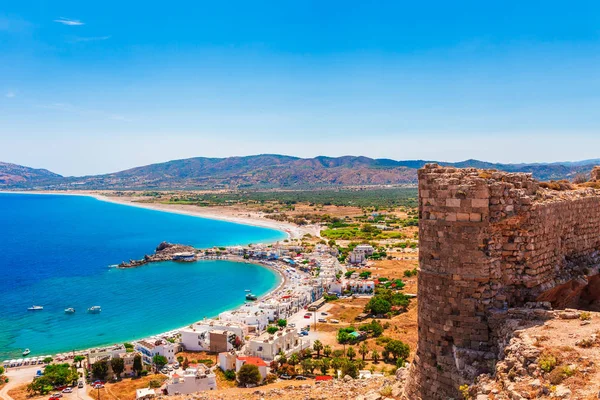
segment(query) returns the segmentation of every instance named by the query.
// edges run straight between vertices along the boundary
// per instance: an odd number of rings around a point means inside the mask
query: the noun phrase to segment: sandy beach
[[[313,235],[319,230],[317,226],[304,226],[300,227],[289,223],[271,220],[252,212],[244,214],[234,212],[226,207],[201,208],[191,205],[177,205],[135,202],[130,198],[121,198],[106,196],[93,192],[46,192],[9,192],[16,193],[46,195],[52,194],[61,195],[90,196],[102,201],[155,210],[219,220],[280,230],[286,232],[290,238],[300,238],[307,233]],[[230,256],[226,258],[231,261],[256,264],[274,271],[280,277],[279,284],[273,289],[260,297],[257,301],[263,301],[288,291],[297,284],[284,274],[285,265],[271,265],[254,260],[246,260],[240,257]],[[180,328],[154,335],[160,336],[178,331]],[[78,349],[77,353],[84,353],[92,349]],[[10,372],[14,373],[15,369],[10,367]],[[234,310],[244,306],[242,305],[235,308]]]
[[[4,193],[13,193],[46,195],[50,194],[57,195],[65,195],[86,196],[93,197],[99,200],[119,204],[148,209],[218,220],[267,228],[279,230],[284,232],[288,235],[290,239],[299,239],[308,234],[316,237],[320,237],[320,227],[315,225],[309,225],[299,226],[291,223],[279,221],[267,218],[261,213],[253,211],[241,211],[225,207],[199,207],[194,205],[178,204],[171,204],[140,202],[139,197],[109,196],[98,192],[90,191],[7,191]]]

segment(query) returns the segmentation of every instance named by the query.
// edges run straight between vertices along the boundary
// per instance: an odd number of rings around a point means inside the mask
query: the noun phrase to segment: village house
[[[351,264],[365,264],[366,262],[366,255],[365,251],[361,250],[357,250],[356,247],[354,250],[348,253],[348,262]]]
[[[188,328],[184,328],[179,331],[181,336],[181,343],[184,349],[188,351],[217,351],[210,348],[219,349],[218,351],[226,351],[230,350],[235,342],[237,336],[240,343],[244,337],[248,332],[246,327],[240,323],[208,319],[195,324]],[[218,344],[211,346],[211,339],[218,340]],[[223,348],[223,340],[227,340],[228,345],[227,348]],[[211,333],[215,331],[214,335]]]
[[[176,360],[175,354],[179,351],[179,345],[163,339],[156,340],[142,340],[135,343],[135,350],[141,353],[143,362],[150,365],[153,364],[153,357],[157,355],[163,356],[167,359],[168,363],[174,363]]]
[[[373,255],[374,251],[374,247],[368,244],[360,244],[362,245],[357,245],[354,250],[361,251],[363,251],[367,257]]]
[[[248,333],[259,333],[266,329],[269,322],[269,316],[264,311],[254,304],[246,304],[246,305],[236,310],[223,312],[219,314],[219,319],[222,321],[227,321],[237,323],[248,326]]]
[[[259,357],[267,361],[272,361],[281,352],[287,355],[297,352],[309,346],[309,343],[304,343],[301,339],[296,329],[290,328],[286,328],[286,329],[279,331],[272,335],[266,332],[256,338],[249,341],[247,346],[246,353],[251,356]]]
[[[199,364],[194,368],[188,368],[180,375],[176,373],[170,377],[166,384],[166,390],[168,395],[185,394],[189,394],[202,391],[216,390],[217,386],[216,381],[216,376],[205,364]]]
[[[123,352],[125,353],[121,353],[117,356],[122,359],[123,359],[124,363],[124,368],[123,375],[126,376],[133,376],[135,375],[135,371],[133,369],[133,364],[135,356],[141,353],[135,352]]]

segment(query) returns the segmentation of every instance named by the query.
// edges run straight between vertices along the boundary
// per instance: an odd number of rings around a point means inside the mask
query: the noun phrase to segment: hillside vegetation
[[[303,189],[360,186],[414,185],[417,181],[417,169],[429,162],[424,160],[400,161],[355,156],[302,158],[279,155],[258,155],[243,157],[213,158],[199,157],[143,166],[109,174],[79,177],[63,177],[45,170],[36,169],[10,164],[0,163],[0,187],[6,188],[45,189],[155,189],[159,190],[178,189],[266,189],[274,188]],[[440,164],[459,167],[489,168],[513,172],[531,172],[538,180],[550,180],[571,179],[580,174],[588,174],[598,160],[547,164],[496,164],[473,160]]]

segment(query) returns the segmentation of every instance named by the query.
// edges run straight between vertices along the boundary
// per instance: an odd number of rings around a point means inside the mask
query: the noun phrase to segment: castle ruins
[[[430,163],[419,171],[420,263],[418,298],[418,346],[405,394],[408,399],[460,399],[458,387],[464,383],[470,384],[479,374],[492,372],[503,350],[498,327],[512,308],[523,307],[532,302],[550,302],[554,308],[597,308],[600,291],[600,191],[590,187],[561,191],[545,189],[529,174],[441,167]],[[592,180],[600,181],[600,168],[592,171]]]

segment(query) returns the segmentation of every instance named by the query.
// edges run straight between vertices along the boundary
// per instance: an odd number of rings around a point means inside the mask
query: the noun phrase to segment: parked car
[[[290,323],[288,326],[291,328],[295,328],[296,326],[296,324],[294,323]]]
[[[53,399],[57,399],[63,397],[61,393],[55,393],[50,396],[50,398],[51,400]]]
[[[319,322],[323,323],[327,323],[327,320],[323,318],[319,318],[318,321]]]
[[[301,336],[308,336],[309,333],[307,331],[303,330],[298,334]]]
[[[82,388],[84,387],[84,383],[83,381],[79,381],[78,384],[78,388]]]
[[[306,313],[304,316],[305,319],[311,318],[312,315],[310,313]]]
[[[298,375],[294,378],[297,380],[307,380],[307,378],[306,377],[301,375]]]
[[[329,314],[325,312],[321,312],[322,317],[323,316],[327,316]]]
[[[282,374],[281,376],[280,374],[280,379],[287,380],[293,379],[292,378],[292,377],[286,374]]]
[[[179,367],[179,363],[177,362],[176,361],[173,365],[174,370],[175,369],[178,369]]]
[[[104,388],[104,384],[95,384],[94,387],[94,389],[100,389]]]
[[[73,391],[74,390],[70,387],[65,388],[62,392],[63,393],[72,393]]]
[[[94,386],[98,384],[104,385],[106,382],[107,381],[97,380],[93,382],[92,385],[94,385]]]

